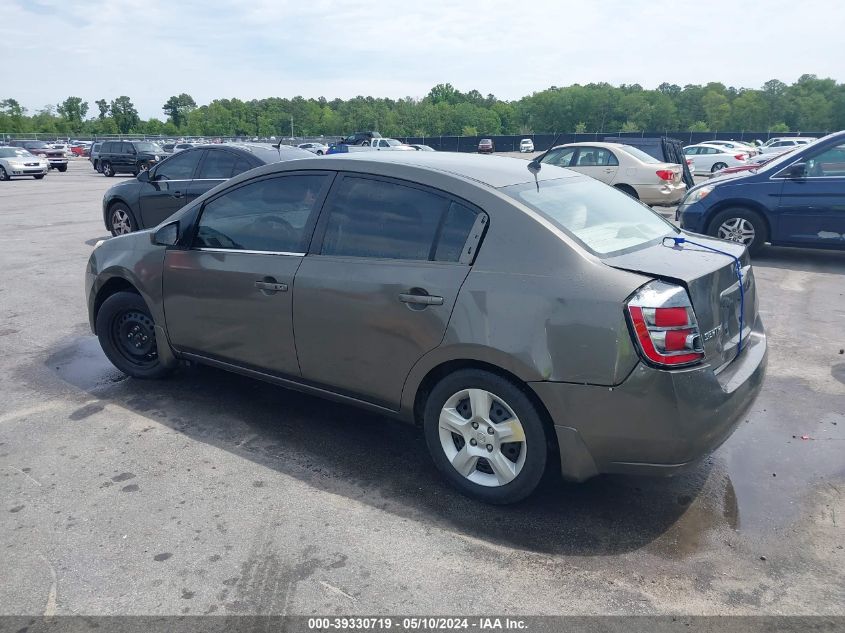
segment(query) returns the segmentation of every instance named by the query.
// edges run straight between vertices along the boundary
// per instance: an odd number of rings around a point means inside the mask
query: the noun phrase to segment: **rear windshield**
[[[629,145],[623,145],[624,151],[630,154],[644,163],[654,164],[662,162],[652,156],[637,148]]]
[[[539,213],[580,243],[588,250],[598,256],[608,256],[654,242],[666,236],[678,234],[678,230],[651,209],[616,189],[591,178],[541,180],[539,187],[533,182],[503,187],[501,191]]]

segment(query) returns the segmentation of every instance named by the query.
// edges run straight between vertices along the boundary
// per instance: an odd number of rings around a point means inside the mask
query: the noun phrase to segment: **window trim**
[[[444,265],[473,265],[490,222],[489,214],[475,204],[448,192],[425,184],[393,177],[363,172],[344,171],[338,172],[327,195],[323,200],[319,215],[307,252],[309,256],[346,259],[353,259],[357,261],[380,262],[402,262]],[[448,203],[445,211],[440,218],[432,246],[429,251],[429,259],[387,258],[365,257],[354,255],[323,255],[321,251],[329,216],[327,209],[334,200],[341,185],[346,178],[362,178],[384,182],[419,190],[445,199]],[[468,208],[476,213],[476,220],[462,248],[461,255],[458,261],[438,261],[431,258],[436,251],[449,208],[453,202]],[[473,250],[467,254],[467,248],[471,246]]]
[[[603,168],[612,167],[619,167],[619,161],[617,156],[608,148],[596,146],[578,146],[575,155],[573,156],[575,164],[571,165],[571,167],[599,167]],[[580,160],[581,153],[586,150],[597,152],[597,153],[603,151],[608,153],[609,157],[615,161],[615,164],[609,164],[582,165],[578,165],[576,161]]]
[[[312,170],[285,171],[263,174],[240,182],[219,192],[204,202],[197,210],[190,226],[186,228],[184,249],[192,251],[253,254],[287,256],[305,256],[309,251],[317,224],[337,173],[330,170]],[[289,251],[266,251],[250,249],[232,249],[196,246],[195,243],[201,219],[207,205],[215,201],[221,197],[245,186],[266,180],[296,176],[313,176],[311,175],[326,176],[326,181],[315,201],[314,210],[303,231],[304,252]]]

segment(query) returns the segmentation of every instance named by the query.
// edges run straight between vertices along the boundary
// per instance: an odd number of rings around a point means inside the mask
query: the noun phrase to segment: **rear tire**
[[[106,161],[102,163],[102,172],[104,176],[109,177],[113,177],[115,174],[114,170],[110,162]]]
[[[494,504],[506,504],[518,502],[534,492],[545,474],[548,462],[549,444],[546,427],[539,413],[525,393],[514,383],[496,374],[478,369],[464,369],[448,375],[436,384],[426,399],[423,422],[426,441],[435,466],[463,494],[478,500]]]
[[[112,364],[124,373],[134,378],[147,379],[161,378],[170,373],[171,369],[163,365],[158,357],[153,319],[150,312],[141,296],[133,292],[122,291],[109,296],[103,303],[96,316],[96,328],[101,347]]]
[[[756,255],[769,238],[767,226],[761,215],[749,209],[738,207],[722,210],[714,216],[708,227],[707,233],[712,236],[736,242],[745,244],[750,255]]]
[[[727,164],[719,162],[720,163],[715,163],[711,168],[711,173],[715,174],[716,173],[721,170],[727,168]]]

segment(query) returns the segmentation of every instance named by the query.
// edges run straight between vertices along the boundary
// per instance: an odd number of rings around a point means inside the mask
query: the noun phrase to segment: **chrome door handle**
[[[288,285],[284,283],[272,282],[259,281],[255,281],[254,284],[257,289],[274,292],[286,292],[288,289]]]
[[[414,294],[400,293],[398,296],[401,302],[410,304],[429,305],[443,305],[444,301],[443,297],[439,296]]]

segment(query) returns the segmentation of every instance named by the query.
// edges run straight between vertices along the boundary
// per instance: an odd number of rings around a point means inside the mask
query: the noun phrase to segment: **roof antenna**
[[[557,141],[561,138],[562,133],[556,136],[550,148],[530,161],[527,166],[528,170],[534,175],[537,190],[539,193],[539,184],[538,175],[542,167],[541,160],[557,145]]]

